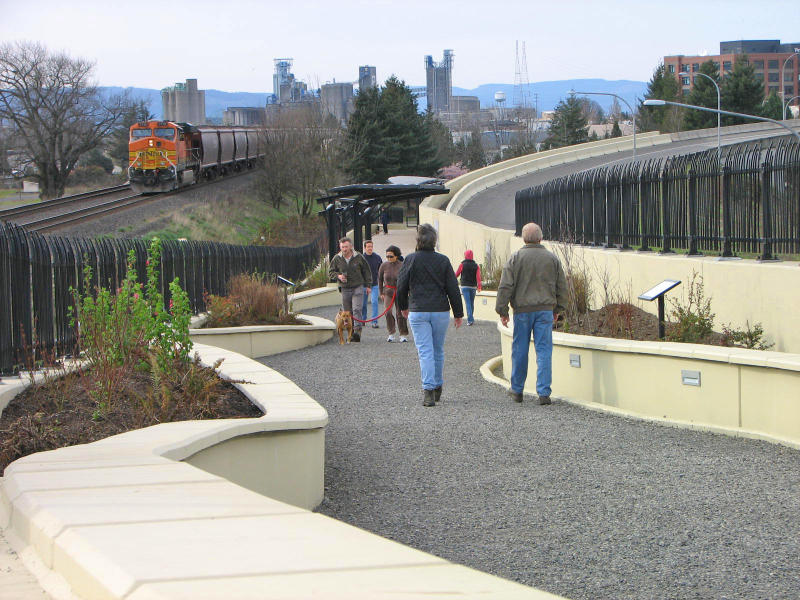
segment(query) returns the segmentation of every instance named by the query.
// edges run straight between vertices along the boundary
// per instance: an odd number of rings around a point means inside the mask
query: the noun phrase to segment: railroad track
[[[128,184],[88,192],[6,210],[0,212],[0,220],[12,220],[25,219],[17,223],[30,231],[41,232],[52,231],[64,226],[100,217],[138,205],[191,190],[194,190],[223,181],[227,181],[251,172],[246,171],[226,177],[177,189],[172,191],[146,195],[133,194],[84,207],[38,218],[29,219],[39,213],[45,213],[59,207],[116,194],[130,188]]]
[[[29,204],[5,210],[0,210],[0,220],[10,220],[12,217],[17,218],[27,215],[45,211],[60,206],[68,205],[95,198],[123,191],[130,188],[128,184],[125,184],[57,198],[32,204]]]

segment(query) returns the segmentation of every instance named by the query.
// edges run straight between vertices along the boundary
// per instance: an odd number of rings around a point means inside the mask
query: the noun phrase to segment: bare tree
[[[302,105],[277,111],[268,121],[261,135],[264,157],[263,168],[259,175],[259,188],[263,197],[277,207],[284,200],[293,202],[298,215],[310,215],[314,207],[313,201],[344,180],[340,166],[341,147],[343,133],[337,121],[328,117],[318,102],[309,102]]]
[[[27,156],[35,169],[44,199],[62,195],[68,178],[82,154],[99,145],[115,126],[127,106],[124,96],[105,97],[90,79],[94,65],[86,60],[73,58],[63,53],[52,53],[39,43],[19,42],[0,45],[0,121],[5,121],[12,129],[20,143],[20,151]]]

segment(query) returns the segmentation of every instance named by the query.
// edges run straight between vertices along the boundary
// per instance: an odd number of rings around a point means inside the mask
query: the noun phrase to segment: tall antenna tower
[[[522,41],[520,50],[520,42],[516,40],[515,76],[512,105],[517,109],[522,109],[521,112],[530,107],[530,94],[526,53],[526,43]]]

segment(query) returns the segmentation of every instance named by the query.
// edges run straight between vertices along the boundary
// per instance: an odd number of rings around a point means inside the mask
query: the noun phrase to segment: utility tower
[[[515,77],[512,104],[517,110],[517,114],[526,114],[529,107],[530,109],[530,84],[529,84],[525,42],[523,41],[520,49],[520,42],[516,40]]]

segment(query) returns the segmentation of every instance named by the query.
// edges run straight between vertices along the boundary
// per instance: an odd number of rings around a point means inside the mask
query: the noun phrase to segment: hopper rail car
[[[153,120],[139,122],[131,126],[129,141],[129,179],[132,190],[142,195],[170,191],[203,180],[211,180],[227,174],[253,168],[259,156],[258,130],[254,128],[229,126],[194,125],[186,123]]]

